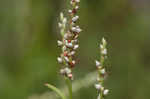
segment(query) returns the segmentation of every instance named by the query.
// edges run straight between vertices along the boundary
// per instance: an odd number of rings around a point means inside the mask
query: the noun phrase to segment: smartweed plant
[[[95,84],[95,88],[97,89],[98,93],[98,98],[96,99],[104,99],[104,95],[105,96],[108,94],[109,90],[104,88],[103,86],[104,82],[104,81],[107,76],[106,70],[104,64],[105,60],[107,57],[107,51],[106,47],[107,43],[105,39],[103,37],[102,41],[102,45],[101,43],[99,47],[100,47],[100,55],[101,53],[100,59],[95,61],[97,69],[98,74],[97,79],[97,84]]]
[[[67,21],[67,19],[61,11],[60,16],[60,21],[62,21],[58,23],[58,25],[60,29],[60,33],[62,37],[62,38],[61,42],[59,39],[57,42],[59,47],[60,46],[62,50],[62,52],[58,58],[57,59],[60,64],[61,64],[62,68],[60,71],[60,73],[64,78],[68,87],[69,95],[69,99],[72,99],[72,84],[73,76],[72,71],[75,66],[76,62],[75,60],[75,56],[76,50],[77,50],[79,46],[78,41],[78,37],[81,31],[82,31],[78,25],[76,25],[76,23],[79,18],[78,14],[77,16],[77,10],[78,12],[80,0],[72,0],[70,1],[71,7],[68,11],[69,15],[69,19]],[[60,95],[62,99],[66,99],[65,95],[58,89],[55,87],[49,84],[46,84],[46,86],[47,86],[55,91]]]
[[[68,88],[69,96],[70,97],[66,97],[62,91],[54,86],[50,84],[46,83],[45,85],[49,88],[56,92],[62,99],[71,99],[73,98],[72,94],[72,83],[74,76],[72,72],[73,72],[73,68],[75,67],[76,63],[75,57],[76,51],[79,47],[79,43],[78,39],[79,35],[82,30],[77,24],[76,24],[79,18],[78,14],[77,16],[77,10],[78,12],[80,0],[70,0],[71,7],[68,11],[69,17],[65,17],[62,11],[60,14],[60,21],[58,24],[59,29],[60,27],[60,32],[62,39],[57,41],[59,47],[61,48],[62,52],[58,58],[57,59],[58,63],[62,64],[61,65],[60,73],[63,77],[65,81]],[[98,73],[97,81],[97,85],[96,83],[95,86],[98,92],[98,98],[96,99],[104,99],[104,95],[105,96],[108,94],[109,90],[104,88],[103,85],[105,77],[106,71],[104,67],[104,62],[106,57],[107,57],[106,41],[103,37],[102,42],[102,44],[100,44],[101,56],[99,62],[97,59],[96,61],[96,65]]]

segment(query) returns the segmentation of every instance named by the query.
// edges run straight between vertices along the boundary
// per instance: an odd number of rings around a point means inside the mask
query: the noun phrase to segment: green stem
[[[70,98],[68,99],[72,99],[72,84],[71,80],[67,77],[65,77],[65,80],[68,87],[69,95]]]

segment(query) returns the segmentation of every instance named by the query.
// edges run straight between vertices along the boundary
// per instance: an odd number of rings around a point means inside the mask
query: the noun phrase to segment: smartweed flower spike
[[[72,70],[76,63],[76,62],[74,58],[76,51],[79,47],[78,41],[78,37],[81,31],[82,31],[78,25],[76,25],[77,20],[78,22],[79,16],[78,17],[77,12],[79,8],[79,4],[80,0],[72,0],[70,1],[71,7],[68,11],[69,15],[69,20],[67,20],[67,19],[61,11],[60,16],[60,21],[62,21],[58,23],[59,29],[60,27],[60,31],[62,38],[61,42],[59,39],[57,42],[59,47],[60,46],[62,48],[62,52],[60,56],[57,59],[59,63],[63,66],[61,70],[60,69],[60,73],[64,76],[67,77],[72,80],[73,80]]]
[[[103,37],[102,42],[102,44],[100,44],[100,52],[101,56],[99,61],[97,60],[95,61],[98,73],[97,82],[97,84],[95,84],[95,88],[96,88],[98,92],[98,96],[97,99],[104,99],[104,98],[109,92],[109,90],[104,88],[103,85],[104,81],[106,77],[106,70],[104,64],[105,60],[107,56],[107,51],[106,47],[107,43],[105,39]]]

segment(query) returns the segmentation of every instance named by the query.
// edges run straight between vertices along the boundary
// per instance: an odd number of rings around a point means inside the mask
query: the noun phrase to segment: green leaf
[[[46,83],[45,86],[46,86],[50,89],[56,92],[62,99],[66,99],[65,95],[57,88],[54,86],[50,84]]]

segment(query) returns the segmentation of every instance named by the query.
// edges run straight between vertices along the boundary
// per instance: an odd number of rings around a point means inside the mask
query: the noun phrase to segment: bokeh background
[[[78,51],[78,58],[80,62],[76,67],[74,71],[75,79],[81,79],[88,74],[95,71],[95,65],[94,60],[99,57],[99,52],[98,48],[100,40],[103,36],[107,39],[108,43],[108,49],[109,53],[107,67],[109,72],[109,76],[105,86],[111,90],[110,94],[105,99],[150,99],[150,12],[150,0],[81,0],[79,15],[80,17],[80,21],[79,23],[83,30],[83,31],[80,35],[80,47]],[[67,0],[0,0],[0,99],[51,99],[53,98],[41,97],[40,96],[47,92],[52,92],[43,85],[46,81],[59,87],[65,86],[63,80],[58,73],[60,66],[55,59],[60,55],[60,50],[57,46],[57,39],[60,39],[60,35],[57,26],[60,11],[66,11],[65,9],[67,5]],[[97,94],[95,89],[93,85],[89,85],[85,88],[82,88],[74,93],[74,99],[96,99]]]

